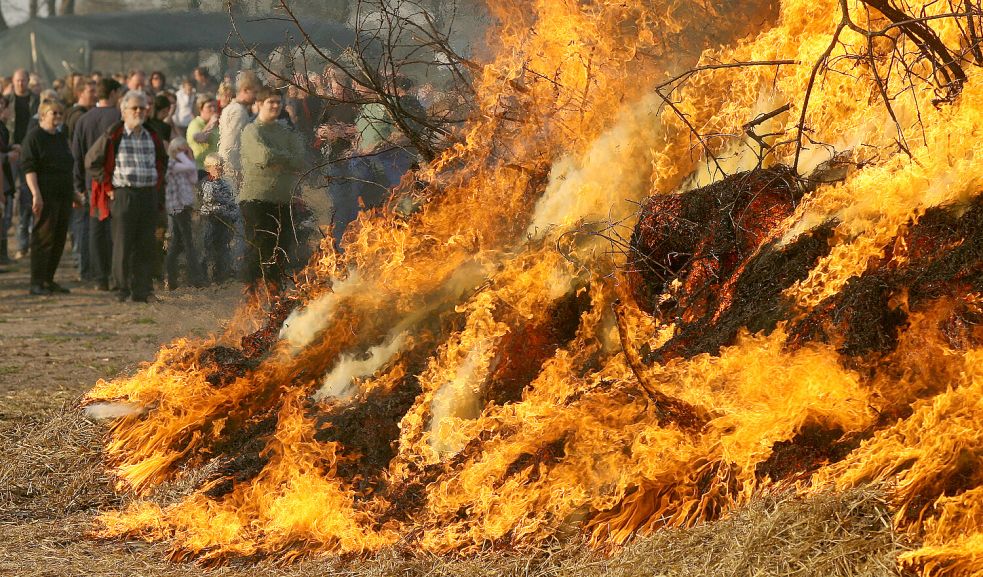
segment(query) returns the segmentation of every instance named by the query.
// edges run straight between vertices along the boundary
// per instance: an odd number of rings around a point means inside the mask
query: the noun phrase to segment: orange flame
[[[786,247],[825,222],[833,222],[831,251],[783,294],[798,316],[814,312],[875,266],[902,267],[918,249],[903,239],[933,207],[964,208],[980,191],[983,72],[968,65],[961,95],[940,104],[927,61],[894,57],[893,44],[908,42],[883,16],[852,0],[846,29],[836,0],[782,0],[778,14],[767,14],[766,3],[508,1],[494,3],[496,56],[477,77],[478,109],[457,144],[418,175],[430,185],[422,211],[407,220],[385,210],[362,216],[348,233],[349,248],[342,258],[329,250],[307,270],[276,343],[255,357],[219,350],[260,325],[255,306],[221,339],[175,342],[133,377],[96,384],[91,401],[128,401],[147,411],[115,421],[107,446],[120,486],[144,495],[191,469],[218,470],[188,498],[167,506],[145,501],[102,517],[102,534],[173,540],[176,553],[215,562],[232,555],[372,552],[397,542],[435,552],[476,550],[490,543],[527,547],[574,527],[600,546],[623,543],[639,532],[715,519],[773,483],[798,483],[803,491],[881,481],[893,482],[897,525],[925,543],[899,561],[926,575],[979,575],[983,570],[983,445],[980,437],[983,335],[968,327],[956,341],[939,328],[962,313],[979,314],[979,299],[969,288],[913,306],[905,294],[892,294],[891,307],[909,316],[890,355],[849,358],[836,343],[791,341],[788,321],[766,334],[743,332],[718,352],[653,362],[645,356],[678,335],[677,321],[652,317],[631,303],[622,280],[623,254],[608,249],[627,233],[641,200],[718,180],[728,172],[795,161],[802,172],[848,149],[861,166],[841,183],[815,187],[769,241]],[[949,3],[924,1],[909,7],[957,55],[964,33]],[[816,431],[836,431],[847,458],[826,453],[783,470],[784,450]],[[760,140],[747,137],[749,121],[788,104],[756,129]],[[814,64],[827,62],[802,113]],[[796,150],[799,117],[804,118],[805,147]],[[890,29],[869,42],[862,29]],[[760,141],[773,146],[762,159]],[[890,114],[881,93],[892,95]]]

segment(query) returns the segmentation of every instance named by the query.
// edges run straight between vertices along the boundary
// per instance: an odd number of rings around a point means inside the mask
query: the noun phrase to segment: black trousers
[[[92,279],[101,284],[108,284],[112,273],[112,231],[111,226],[112,220],[111,216],[104,220],[100,220],[98,216],[89,216],[89,232],[88,236],[89,262]]]
[[[72,196],[46,194],[42,189],[43,208],[40,217],[36,219],[31,235],[31,284],[46,286],[52,282],[64,250],[72,209]]]
[[[243,201],[240,205],[244,228],[245,246],[244,262],[241,271],[242,280],[253,287],[262,279],[279,287],[289,267],[288,258],[294,252],[297,242],[291,215],[290,205],[260,201]]]
[[[112,221],[112,266],[113,277],[117,290],[124,294],[131,294],[136,299],[148,298],[153,291],[152,276],[156,257],[155,252],[159,250],[155,234],[157,219],[157,192],[154,187],[114,188],[114,198],[111,205]]]
[[[231,277],[231,264],[232,248],[230,244],[233,238],[235,230],[235,224],[230,219],[221,217],[217,215],[204,215],[202,219],[204,254],[201,270],[203,275],[203,280],[207,280],[207,275],[211,264],[212,272],[211,280],[217,284],[221,284]]]
[[[165,262],[168,284],[172,289],[177,287],[179,283],[179,255],[184,252],[187,264],[187,272],[189,283],[193,285],[204,285],[204,279],[200,269],[201,263],[198,256],[193,233],[191,208],[186,208],[179,213],[168,215],[169,237]]]

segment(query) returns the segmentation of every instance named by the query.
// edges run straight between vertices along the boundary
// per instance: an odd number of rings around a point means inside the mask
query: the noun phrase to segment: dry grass
[[[54,412],[35,417],[27,417],[0,425],[0,454],[4,455],[0,467],[0,522],[33,521],[62,518],[77,512],[117,504],[118,500],[111,490],[109,478],[101,464],[100,426],[82,418],[75,403]]]
[[[899,575],[894,561],[905,546],[891,528],[889,508],[879,491],[868,489],[802,499],[789,493],[762,497],[723,521],[692,528],[660,531],[608,556],[588,549],[575,539],[555,543],[530,553],[492,551],[464,558],[437,557],[394,548],[367,559],[311,559],[287,566],[266,561],[254,564],[235,559],[228,566],[208,571],[208,575],[243,577],[289,576],[416,577],[450,575],[466,577],[519,576],[635,577],[770,576],[859,577]],[[76,408],[67,407],[42,417],[27,419],[0,428],[0,568],[3,577],[129,576],[178,577],[203,574],[204,570],[192,564],[177,564],[167,561],[167,545],[126,542],[98,542],[85,537],[97,510],[122,503],[110,488],[99,451],[102,428],[84,419]]]

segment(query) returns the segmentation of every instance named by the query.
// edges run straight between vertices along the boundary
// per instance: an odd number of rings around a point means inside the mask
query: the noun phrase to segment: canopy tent
[[[44,18],[36,18],[0,33],[0,72],[7,74],[20,67],[30,68],[49,80],[66,73],[66,67],[82,71],[90,69],[92,51],[179,52],[205,50],[222,50],[227,44],[234,50],[241,50],[248,46],[265,52],[286,44],[296,44],[304,38],[294,23],[282,18],[263,18],[236,16],[235,30],[228,14],[189,12],[132,12]],[[354,32],[342,24],[329,21],[302,21],[303,28],[322,51],[335,54],[353,43]]]

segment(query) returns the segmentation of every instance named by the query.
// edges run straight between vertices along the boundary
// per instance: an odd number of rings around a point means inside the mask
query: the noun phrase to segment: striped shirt
[[[115,166],[112,178],[112,187],[148,187],[156,185],[157,181],[156,154],[154,143],[149,131],[143,128],[136,132],[125,128],[116,153]]]

